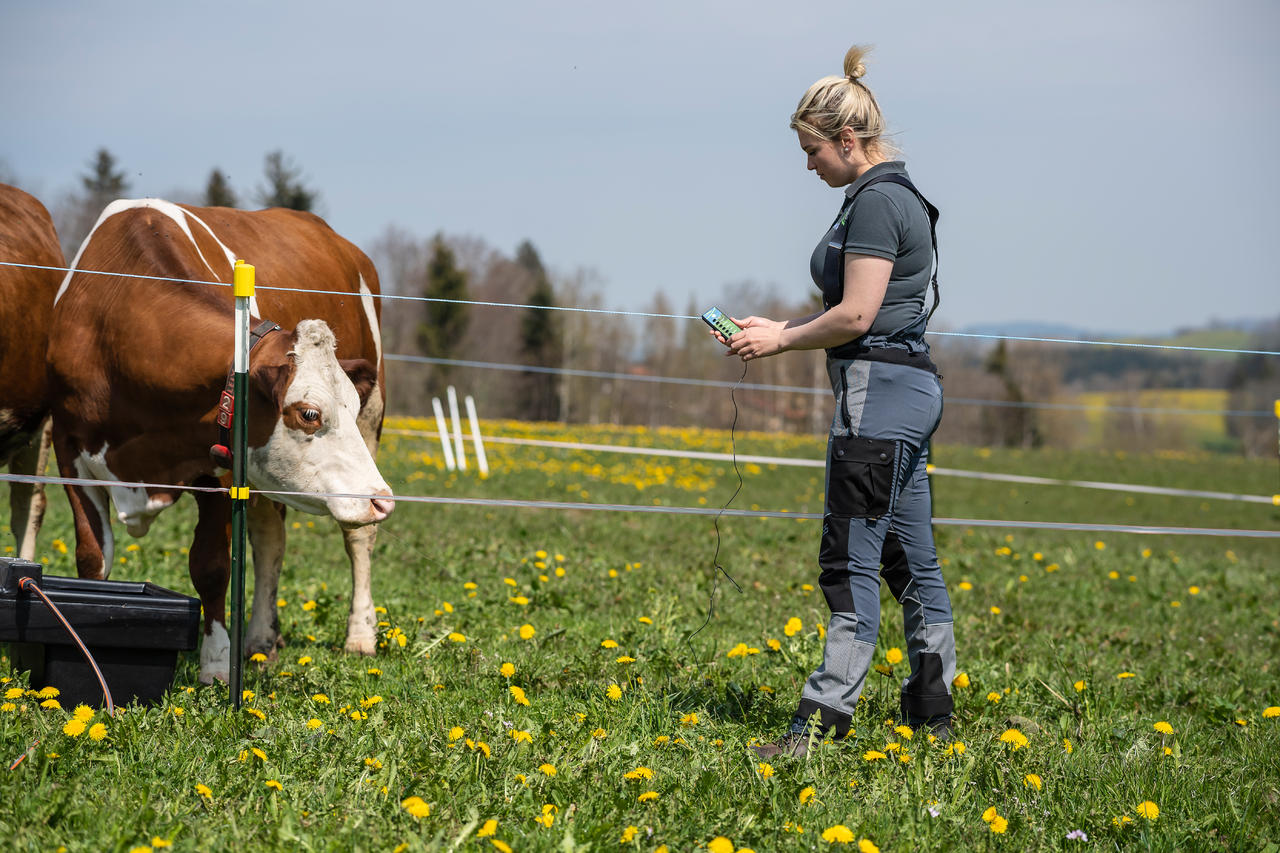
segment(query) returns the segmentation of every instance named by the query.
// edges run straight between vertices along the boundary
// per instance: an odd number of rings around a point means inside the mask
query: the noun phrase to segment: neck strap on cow
[[[216,420],[219,428],[219,442],[210,447],[210,457],[217,467],[228,469],[232,468],[233,456],[231,449],[231,431],[235,406],[234,385],[234,365],[228,372],[224,389],[221,394]],[[249,352],[268,334],[281,328],[278,324],[268,320],[263,320],[250,332]]]

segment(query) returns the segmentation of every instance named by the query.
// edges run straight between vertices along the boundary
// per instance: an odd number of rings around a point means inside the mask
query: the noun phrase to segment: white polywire
[[[698,507],[639,505],[481,498],[461,498],[437,496],[395,495],[397,503],[413,503],[581,511],[601,511],[708,516],[718,515],[747,518],[771,518],[813,521],[823,519],[822,514],[766,510],[734,510]],[[984,519],[935,518],[931,523],[944,526],[990,527],[1163,535],[1188,535],[1280,539],[1280,530],[1180,527]],[[229,489],[218,487],[199,487],[72,478],[39,477],[24,475],[0,474],[0,481],[132,488],[149,487],[190,491],[227,493]],[[282,491],[252,489],[251,494],[279,497],[311,497],[380,500],[386,495]]]
[[[1179,351],[1280,356],[1280,351],[1253,350],[1126,342],[967,333],[930,331],[929,335],[995,340],[1003,340],[1129,348],[1137,348]],[[560,311],[635,317],[694,320],[702,319],[697,315],[585,308],[570,306],[542,305],[475,300],[464,300],[390,294],[371,294],[373,298],[407,301],[447,303],[477,306]],[[187,284],[205,284],[227,287],[232,286],[231,282],[196,280],[138,274],[0,261],[0,266],[6,266],[96,275],[103,275]],[[351,296],[348,292],[340,291],[257,285],[256,290],[279,291],[336,296]]]

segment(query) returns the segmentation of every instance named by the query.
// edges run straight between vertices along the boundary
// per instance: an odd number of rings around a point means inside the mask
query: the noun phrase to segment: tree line
[[[587,269],[556,271],[548,267],[531,240],[523,240],[510,255],[475,237],[438,233],[424,238],[390,224],[367,249],[379,272],[385,294],[425,298],[384,303],[382,317],[392,413],[429,416],[432,397],[443,397],[449,384],[476,398],[482,417],[575,423],[643,424],[652,427],[724,427],[735,421],[739,429],[823,433],[832,414],[822,352],[795,353],[752,363],[744,376],[741,362],[727,358],[699,320],[676,317],[633,317],[566,310],[604,308],[599,276]],[[1201,354],[999,341],[995,344],[935,336],[932,349],[944,375],[948,406],[937,441],[979,445],[1080,447],[1094,445],[1120,450],[1203,449],[1207,440],[1188,429],[1185,418],[1146,411],[1144,391],[1174,389],[1217,389],[1226,393],[1230,411],[1270,412],[1280,374],[1273,356],[1205,357]],[[292,159],[277,149],[264,155],[262,180],[252,190],[237,192],[219,166],[209,171],[199,205],[238,207],[246,200],[257,206],[315,211],[321,197]],[[79,188],[55,206],[54,215],[69,259],[107,202],[129,195],[128,175],[108,150],[102,147],[79,178]],[[800,287],[784,294],[776,287],[745,281],[726,284],[708,303],[775,317],[805,315],[818,307],[816,290]],[[1275,419],[1228,415],[1209,448],[1272,456],[1276,451]],[[695,316],[708,306],[691,302],[679,308],[659,290],[645,307],[645,314]],[[1257,327],[1249,349],[1280,351],[1280,318]],[[1115,409],[1092,416],[1073,406],[1082,392],[1105,393]],[[657,382],[659,378],[713,380],[718,386]],[[500,367],[480,367],[459,362],[480,362]]]

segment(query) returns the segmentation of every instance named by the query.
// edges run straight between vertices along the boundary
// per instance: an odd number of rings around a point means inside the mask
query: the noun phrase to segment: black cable
[[[722,543],[719,521],[721,516],[737,497],[741,490],[744,482],[736,461],[736,444],[735,429],[739,414],[739,410],[735,395],[735,391],[747,375],[748,362],[744,362],[742,375],[730,390],[730,398],[733,405],[733,416],[730,429],[732,464],[738,481],[735,491],[720,509],[713,521],[716,537],[716,544],[712,560],[713,574],[713,584],[709,597],[707,614],[703,623],[684,639],[689,647],[691,655],[696,655],[691,640],[709,624],[714,614],[714,604],[719,585],[719,574],[723,574],[740,594],[744,591],[737,582],[718,561]]]

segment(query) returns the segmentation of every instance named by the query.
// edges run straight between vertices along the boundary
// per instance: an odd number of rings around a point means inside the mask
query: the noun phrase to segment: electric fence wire
[[[257,284],[256,289],[264,291],[279,291],[334,296],[366,295],[372,298],[408,302],[442,303],[489,307],[544,310],[633,317],[690,320],[699,320],[698,315],[588,308],[572,306],[559,306],[390,294],[354,294],[349,291],[342,291],[276,286]],[[1179,351],[1274,356],[1280,356],[1280,351],[1275,351],[1097,340],[929,331],[929,335],[990,340],[1001,340]],[[0,266],[158,281],[231,287],[233,282],[188,279],[22,263],[9,261],[0,261]]]
[[[575,377],[716,388],[738,388],[756,391],[803,394],[810,396],[827,397],[831,393],[829,388],[756,383],[736,383],[728,381],[589,370],[559,367],[541,366],[399,354],[384,354],[384,361],[417,364],[424,364],[515,372],[559,375]],[[947,405],[965,405],[1054,410],[1212,416],[1229,416],[1271,418],[1273,413],[1266,410],[1194,409],[1163,407],[1124,406],[1023,401],[1007,401],[947,396]]]

